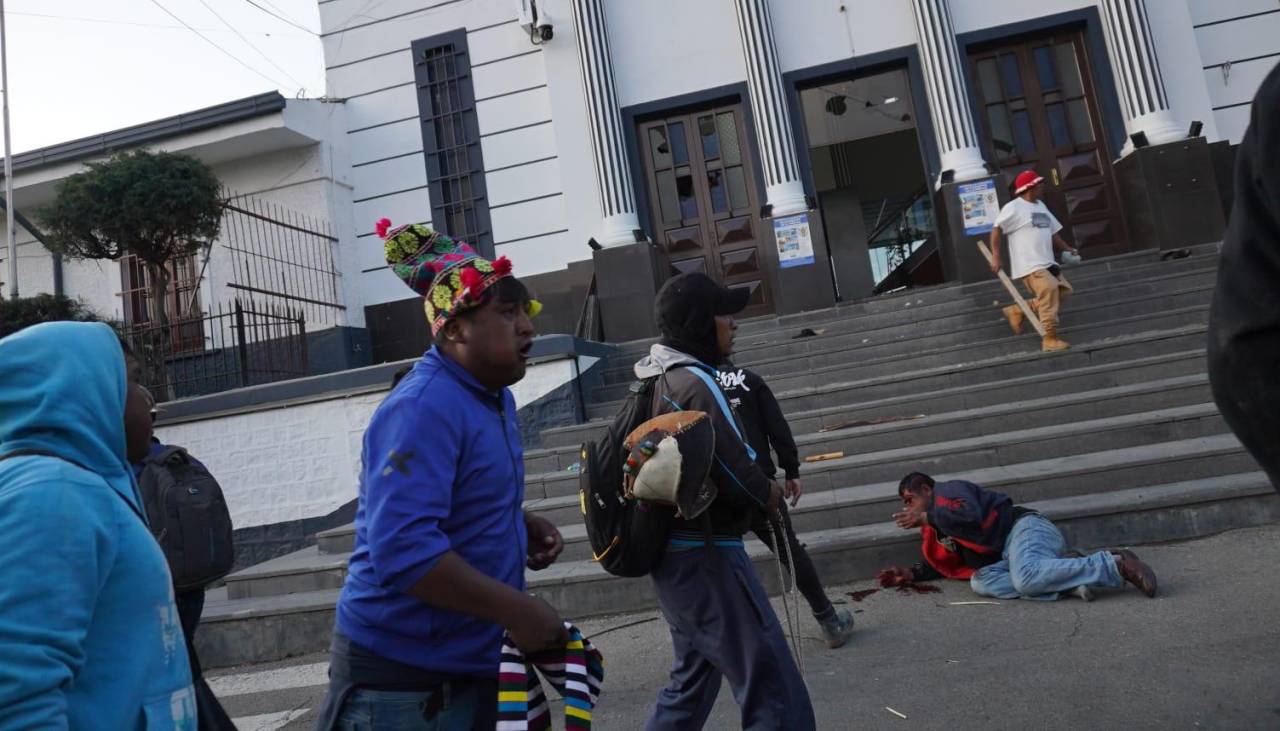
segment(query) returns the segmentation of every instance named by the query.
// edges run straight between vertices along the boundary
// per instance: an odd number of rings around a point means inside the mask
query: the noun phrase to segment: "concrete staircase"
[[[842,452],[843,457],[802,467],[805,497],[791,517],[828,583],[868,577],[889,563],[915,561],[919,539],[892,526],[897,480],[909,470],[974,480],[1041,509],[1061,524],[1080,548],[1178,539],[1280,519],[1280,502],[1212,405],[1204,358],[1204,339],[1217,255],[1212,245],[1181,259],[1164,261],[1153,251],[1089,262],[1068,272],[1077,292],[1064,306],[1062,335],[1074,345],[1065,353],[1041,354],[1034,334],[1013,337],[995,305],[1005,297],[997,282],[916,290],[802,315],[759,319],[742,324],[736,361],[766,376],[788,415],[803,456]],[[227,600],[209,602],[199,638],[202,658],[211,665],[267,660],[325,649],[354,534],[349,525],[317,535],[317,545],[227,577]],[[585,424],[543,431],[541,449],[526,452],[527,507],[560,525],[567,547],[558,565],[529,576],[531,590],[580,616],[637,610],[655,605],[648,581],[610,577],[591,561],[577,505],[578,444],[602,428],[631,380],[630,364],[648,350],[648,343],[626,343],[603,367]],[[778,587],[777,571],[763,546],[752,541],[750,549],[771,589]],[[796,338],[805,328],[818,334]]]

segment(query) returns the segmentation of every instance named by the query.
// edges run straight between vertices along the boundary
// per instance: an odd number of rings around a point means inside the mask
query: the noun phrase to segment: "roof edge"
[[[287,100],[276,90],[172,116],[13,155],[13,172],[17,173],[98,156],[122,149],[130,149],[150,143],[217,126],[280,112],[286,107]]]

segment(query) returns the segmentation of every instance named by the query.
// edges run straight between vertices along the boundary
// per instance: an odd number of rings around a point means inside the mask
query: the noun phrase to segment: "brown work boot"
[[[1068,343],[1058,338],[1057,334],[1056,327],[1046,327],[1044,336],[1042,340],[1042,352],[1055,352],[1064,350],[1070,347]]]
[[[1025,317],[1024,313],[1018,305],[1014,304],[1003,308],[1002,312],[1012,330],[1015,335],[1021,335],[1023,332],[1023,325]]]
[[[1149,598],[1155,598],[1157,591],[1157,580],[1154,571],[1145,563],[1140,560],[1134,552],[1124,549],[1111,551],[1116,558],[1117,568],[1123,579],[1140,590]]]

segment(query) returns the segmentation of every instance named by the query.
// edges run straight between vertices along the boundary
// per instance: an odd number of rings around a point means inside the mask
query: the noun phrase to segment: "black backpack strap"
[[[162,465],[171,461],[175,456],[180,457],[183,462],[190,462],[190,457],[188,453],[184,448],[177,446],[165,446],[160,452],[148,455],[143,461],[146,464],[151,464]]]

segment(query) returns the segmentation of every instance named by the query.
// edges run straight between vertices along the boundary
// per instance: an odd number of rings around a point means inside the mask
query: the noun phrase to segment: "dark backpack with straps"
[[[163,451],[147,457],[139,481],[139,487],[151,530],[161,547],[169,564],[175,587],[178,591],[201,589],[228,574],[234,565],[233,526],[222,489],[206,468],[180,447],[166,447]]]
[[[674,523],[675,507],[646,504],[623,496],[623,466],[628,454],[623,446],[624,438],[653,415],[652,402],[656,377],[634,382],[613,421],[601,436],[583,444],[581,453],[580,490],[580,505],[594,559],[610,574],[625,577],[639,577],[649,574],[658,564],[665,552]]]

